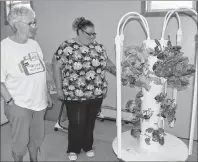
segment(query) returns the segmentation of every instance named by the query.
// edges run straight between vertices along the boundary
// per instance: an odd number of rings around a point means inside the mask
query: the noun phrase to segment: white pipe
[[[181,12],[186,11],[192,11],[197,17],[197,12],[194,10],[190,8],[184,8],[180,7],[178,8],[177,8],[171,11],[172,12],[168,15],[167,20],[169,20],[173,13],[183,11]],[[166,21],[166,23],[164,25],[164,30],[166,28],[168,21]],[[165,38],[164,37],[164,33],[162,33],[161,39]]]
[[[133,18],[135,16],[129,16],[124,22],[121,28],[121,33],[120,37],[121,45],[121,59],[123,55],[123,48],[124,34],[123,35],[124,28],[129,19]],[[141,19],[145,30],[147,34],[147,39],[151,38],[150,37],[149,31],[148,22],[142,18],[139,19]]]
[[[194,90],[195,88],[193,95],[193,101],[191,121],[190,135],[189,144],[189,150],[188,154],[191,155],[192,153],[193,143],[194,137],[195,121],[196,117],[197,101],[197,60],[195,61],[196,73],[194,79],[194,84],[195,82],[194,87],[195,85]],[[197,12],[194,10],[190,8],[178,8],[174,10],[171,13],[171,14],[169,14],[168,18],[172,16],[171,15],[175,12],[179,10],[185,11],[188,10],[192,11],[197,17]],[[197,54],[198,53],[195,53],[195,59]]]
[[[166,80],[164,87],[164,92],[166,95],[167,91],[167,82]]]
[[[195,124],[196,117],[197,105],[197,76],[198,70],[197,66],[198,66],[197,64],[198,60],[197,61],[198,57],[198,30],[197,33],[195,37],[195,66],[196,68],[194,80],[193,96],[192,110],[191,123],[190,133],[189,148],[189,155],[193,154],[192,153],[193,145],[194,136]],[[198,21],[197,24],[198,26]]]
[[[196,68],[194,83],[194,90],[193,97],[192,112],[191,123],[190,132],[189,147],[189,155],[193,154],[192,153],[193,145],[194,136],[195,124],[196,115],[197,107],[197,73],[198,73],[197,69],[198,71],[197,66],[197,59],[196,62],[196,66],[195,64]]]
[[[141,19],[144,26],[146,30],[147,35],[149,35],[149,31],[148,22],[143,19],[139,18]],[[126,24],[129,19],[135,17],[133,16],[129,16],[124,22],[121,29],[121,34],[123,34],[123,31]]]
[[[182,33],[181,26],[181,22],[180,17],[177,12],[175,12],[177,20],[178,20],[178,28],[179,28],[177,32],[177,45],[180,45],[181,43]],[[168,24],[170,18],[171,18],[170,16],[168,20],[168,17],[172,11],[170,11],[172,10],[168,11],[165,17],[164,22],[162,33],[161,41],[163,39],[164,41],[164,34],[166,29],[166,25]],[[174,88],[172,90],[172,99],[174,99],[174,102],[176,105],[177,101],[177,90],[178,89]],[[167,83],[165,83],[165,88],[167,88]],[[166,93],[166,90],[165,91]]]
[[[122,127],[121,122],[121,58],[123,51],[123,42],[124,40],[123,29],[122,27],[122,32],[121,36],[119,36],[120,32],[120,26],[124,17],[131,14],[135,14],[135,15],[139,16],[142,21],[143,24],[146,29],[147,34],[147,38],[150,39],[150,35],[147,21],[146,20],[143,16],[135,12],[132,12],[125,14],[121,19],[118,24],[117,31],[117,35],[115,39],[116,51],[116,71],[117,89],[117,117],[116,121],[117,129],[117,133],[118,151],[118,155],[117,155],[120,160],[122,156],[121,153],[121,136],[122,132],[121,127]],[[125,22],[124,25],[126,24]]]
[[[174,88],[172,90],[172,99],[174,99],[174,102],[176,105],[177,101],[177,90],[178,89]]]
[[[139,18],[141,19],[147,35],[147,38],[150,38],[149,29],[147,21],[145,21],[147,22],[143,21],[143,19]],[[129,16],[124,22],[121,29],[121,35],[123,35],[124,28],[129,19],[135,17],[133,16]]]
[[[117,155],[120,160],[121,158],[121,133],[122,135],[121,126],[121,47],[120,49],[121,45],[121,40],[119,36],[116,36],[115,40],[116,48],[116,72],[117,88],[117,116],[116,120],[117,128],[117,134],[118,150],[118,155]]]
[[[195,122],[196,118],[197,104],[197,75],[198,71],[196,70],[198,70],[197,65],[197,56],[198,58],[197,54],[198,56],[197,52],[198,53],[197,49],[198,51],[197,46],[196,48],[197,44],[197,40],[196,41],[195,48],[196,46],[195,54],[195,71],[196,69],[195,74],[194,80],[193,95],[192,111],[191,122],[190,134],[189,145],[189,155],[192,155],[193,144],[194,138]],[[197,17],[197,12],[193,10],[196,15]],[[195,38],[197,39],[197,37]]]
[[[139,16],[143,23],[145,23],[148,28],[148,22],[147,21],[143,16],[136,12],[128,12],[130,13],[126,13],[120,20],[118,24],[117,31],[117,36],[120,34],[119,29],[120,31],[120,27],[122,22],[125,17],[131,14]],[[147,36],[149,40],[150,38],[150,32],[148,31],[149,32]]]
[[[168,21],[169,23],[170,16],[169,19],[167,19],[170,14],[172,11],[171,9],[170,11],[168,11],[164,19],[164,22],[162,31],[161,40],[163,39],[164,41],[164,35],[166,28]],[[175,12],[177,20],[178,20],[178,28],[181,29],[181,20],[177,12]]]
[[[197,60],[194,62],[196,62],[195,66],[196,72],[194,79],[194,88],[192,108],[191,125],[190,131],[189,148],[189,152],[188,152],[190,156],[192,153],[193,143],[194,137],[195,121],[196,117],[197,101]],[[173,13],[180,10],[185,11],[190,11],[188,10],[192,11],[197,17],[197,12],[194,10],[190,8],[185,8],[179,7],[181,8],[178,8],[172,11],[171,12],[167,18],[167,20],[171,17]],[[173,97],[175,98],[176,94],[177,96],[177,91],[175,90],[173,90]],[[162,30],[164,31],[167,25],[168,21],[165,22],[167,23],[164,24],[164,29]],[[163,32],[161,37],[162,40],[164,37],[164,32]],[[178,38],[177,43],[181,43],[181,40],[180,42]],[[198,53],[195,53],[195,57],[197,54]],[[197,58],[196,56],[195,58]]]

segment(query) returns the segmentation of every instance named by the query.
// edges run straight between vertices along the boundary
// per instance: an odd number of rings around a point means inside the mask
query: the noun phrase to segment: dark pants
[[[85,152],[92,150],[93,140],[93,132],[94,130],[96,117],[101,106],[103,100],[104,99],[100,98],[98,99],[94,99],[83,101],[65,101],[67,109],[67,113],[69,122],[68,131],[68,148],[67,153],[73,152],[79,154],[82,148]]]

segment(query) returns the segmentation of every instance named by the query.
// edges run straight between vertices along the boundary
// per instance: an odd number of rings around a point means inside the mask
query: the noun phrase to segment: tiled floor
[[[104,122],[97,121],[96,123],[95,134],[95,140],[94,145],[96,149],[96,155],[95,157],[90,159],[86,157],[84,153],[80,154],[78,161],[118,161],[116,156],[113,152],[112,147],[112,141],[116,135],[116,127],[115,122],[106,121]],[[68,161],[68,158],[66,154],[67,140],[67,133],[62,132],[60,131],[56,132],[54,131],[54,127],[55,123],[50,121],[46,121],[46,135],[41,150],[41,156],[39,157],[39,161]],[[4,124],[6,125],[1,126],[1,161],[12,161],[12,159],[10,155],[10,149],[9,145],[10,137],[10,129],[8,124]],[[186,161],[197,161],[197,142],[194,142],[193,155],[189,156],[188,160]],[[126,124],[124,127],[123,125],[123,131],[129,130],[129,128]],[[24,161],[29,161],[29,156],[28,154],[24,157]],[[188,144],[188,141],[184,141],[184,142]]]

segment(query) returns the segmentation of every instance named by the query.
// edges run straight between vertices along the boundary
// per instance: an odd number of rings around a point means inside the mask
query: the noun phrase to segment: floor
[[[116,135],[116,129],[115,122],[107,121],[102,122],[97,120],[94,134],[95,138],[94,146],[96,149],[96,156],[93,158],[88,158],[84,153],[80,154],[80,155],[77,161],[118,161],[117,158],[112,149],[112,141]],[[45,123],[46,127],[46,134],[41,150],[41,154],[39,157],[39,161],[68,161],[68,158],[66,154],[67,142],[67,133],[61,131],[55,132],[54,129],[55,122],[50,121],[46,121]],[[10,149],[9,145],[10,137],[10,131],[9,124],[4,124],[6,125],[1,126],[1,161],[12,161],[12,158],[10,154]],[[193,154],[189,157],[187,161],[197,161],[197,142],[194,142]],[[131,128],[127,125],[123,125],[123,131],[129,130]],[[29,161],[29,156],[28,154],[24,157],[24,161]],[[185,143],[188,144],[188,140],[184,140]]]

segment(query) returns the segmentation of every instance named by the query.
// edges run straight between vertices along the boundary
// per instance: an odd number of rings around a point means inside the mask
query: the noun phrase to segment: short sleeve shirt
[[[95,41],[95,42],[89,45],[81,45],[77,43],[74,39],[69,39],[71,40],[64,41],[58,48],[54,55],[54,56],[62,65],[62,83],[64,95],[66,100],[85,100],[98,98],[102,98],[106,95],[107,91],[107,82],[105,76],[106,71],[105,69],[107,65],[107,55],[103,45],[100,44]]]
[[[1,41],[1,83],[3,83],[15,102],[15,104],[21,107],[29,109],[36,111],[41,111],[47,107],[47,94],[46,73],[46,69],[43,58],[43,54],[41,49],[38,43],[34,40],[30,39],[24,44],[20,44],[13,41],[7,37]]]

